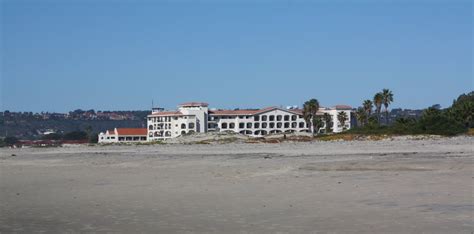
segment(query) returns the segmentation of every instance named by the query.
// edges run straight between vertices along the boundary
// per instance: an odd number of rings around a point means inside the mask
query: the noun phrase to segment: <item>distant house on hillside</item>
[[[145,128],[116,128],[112,130],[107,130],[105,133],[101,132],[98,137],[98,143],[116,143],[125,142],[123,143],[132,142],[143,142],[147,141],[147,129]]]

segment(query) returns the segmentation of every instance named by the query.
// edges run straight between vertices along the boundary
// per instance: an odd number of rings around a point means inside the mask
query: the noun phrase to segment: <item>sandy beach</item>
[[[84,146],[52,148],[0,149],[0,233],[30,233],[34,232],[57,233],[71,232],[166,233],[472,233],[474,226],[473,186],[474,170],[473,137],[455,137],[450,138],[416,139],[399,138],[379,141],[291,142],[273,144],[260,143],[135,145],[123,146]]]

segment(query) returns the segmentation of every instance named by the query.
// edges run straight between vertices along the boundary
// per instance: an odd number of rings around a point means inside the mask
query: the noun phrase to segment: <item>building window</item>
[[[118,140],[120,141],[124,141],[124,137],[119,137]]]
[[[296,122],[292,122],[291,124],[292,128],[296,128],[297,127],[297,123]]]
[[[280,122],[277,123],[277,128],[281,128],[282,127],[282,123]]]
[[[256,115],[255,117],[254,115],[254,121],[259,121],[260,117],[261,116]]]
[[[186,124],[182,123],[184,124],[181,124],[181,129],[185,129],[186,128]]]
[[[248,128],[252,128],[252,123],[247,123],[246,126]]]
[[[262,123],[262,128],[267,128],[267,123]]]
[[[296,115],[292,115],[291,118],[292,121],[296,121],[297,117]]]
[[[227,123],[222,123],[221,126],[222,129],[227,129]]]
[[[229,127],[230,129],[234,129],[235,127],[235,123],[229,123]]]
[[[289,115],[285,115],[284,117],[284,121],[289,121],[290,116]]]
[[[269,124],[270,128],[274,128],[275,127],[275,123],[274,122],[270,122]]]
[[[260,123],[256,122],[258,123],[254,123],[254,128],[259,128],[260,127]]]
[[[153,130],[153,125],[149,125],[149,130]]]
[[[262,117],[262,121],[267,121],[267,116],[265,115],[263,116]]]
[[[239,128],[245,128],[245,123],[239,123]]]
[[[277,115],[277,121],[281,121],[282,120],[282,116],[281,115]]]
[[[289,122],[285,122],[284,127],[285,128],[289,128],[290,127],[290,123]]]
[[[274,115],[270,115],[269,117],[269,121],[274,121],[275,120],[275,116]]]
[[[187,133],[185,131],[181,131],[181,135],[183,135]]]
[[[300,122],[299,124],[299,128],[304,128],[304,124],[306,124],[304,122]]]
[[[194,123],[190,123],[188,124],[189,128],[190,129],[194,129],[195,125]]]

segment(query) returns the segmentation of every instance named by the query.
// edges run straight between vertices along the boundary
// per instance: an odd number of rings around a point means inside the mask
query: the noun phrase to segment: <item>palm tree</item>
[[[340,112],[339,112],[337,116],[338,120],[342,126],[343,128],[344,131],[345,129],[345,122],[347,121],[348,117],[346,112],[342,111]]]
[[[381,109],[383,101],[383,96],[381,92],[380,92],[376,94],[375,94],[373,102],[375,106],[376,109],[375,110],[377,115],[377,119],[380,126],[380,117]]]
[[[316,115],[319,109],[319,103],[317,99],[309,99],[311,100],[305,102],[303,106],[303,117],[305,121],[310,127],[310,129],[314,137],[315,131],[315,125],[317,121],[316,120]]]
[[[364,124],[367,118],[366,117],[367,115],[365,109],[363,107],[359,107],[355,113],[356,115],[357,121],[359,125],[360,126],[364,126]]]
[[[324,113],[323,115],[323,119],[325,123],[325,130],[326,134],[330,132],[332,127],[332,116],[328,113]]]
[[[388,89],[383,89],[382,92],[382,102],[385,108],[386,119],[386,123],[388,126],[389,120],[389,116],[388,107],[393,101],[393,92]]]
[[[367,125],[370,115],[371,117],[373,106],[373,102],[370,100],[365,100],[363,103],[363,107],[364,109],[366,114],[366,118],[365,122]]]
[[[313,128],[316,133],[317,134],[318,134],[320,129],[323,125],[324,123],[321,117],[322,116],[316,116],[313,120]]]

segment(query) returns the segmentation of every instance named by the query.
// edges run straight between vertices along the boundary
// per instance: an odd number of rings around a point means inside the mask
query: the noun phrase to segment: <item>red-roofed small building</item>
[[[147,129],[145,128],[116,128],[112,130],[107,130],[105,133],[101,132],[98,137],[98,143],[118,143],[122,142],[126,143],[133,142],[146,142],[147,140]]]

